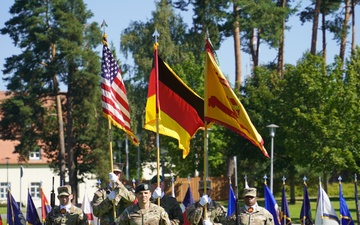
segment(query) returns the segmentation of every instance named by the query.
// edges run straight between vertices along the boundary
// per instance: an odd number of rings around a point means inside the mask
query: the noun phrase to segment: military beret
[[[140,184],[136,187],[135,192],[136,193],[143,191],[151,190],[150,189],[150,188],[148,184],[141,183],[143,184]]]
[[[58,187],[58,196],[67,196],[71,195],[71,186],[69,185],[64,185],[66,186],[62,186]]]
[[[243,197],[249,196],[254,197],[256,197],[257,192],[256,188],[244,188],[244,192]]]
[[[150,184],[157,183],[157,175],[156,175],[155,176],[154,175],[150,181]],[[164,180],[163,176],[162,175],[158,176],[160,177],[160,182],[163,182]]]

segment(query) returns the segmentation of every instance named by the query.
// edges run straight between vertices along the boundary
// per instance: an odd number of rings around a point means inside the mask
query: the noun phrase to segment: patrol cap
[[[140,184],[136,187],[135,192],[136,193],[143,191],[151,190],[150,189],[150,188],[148,184],[143,183],[141,184]]]
[[[211,187],[211,181],[210,180],[206,180],[206,189],[209,189],[210,191]],[[199,189],[204,189],[204,184],[203,180],[200,180],[199,183]]]
[[[256,197],[257,193],[257,189],[255,188],[244,188],[244,192],[243,197],[249,196],[254,197]]]
[[[66,185],[58,187],[58,196],[67,196],[71,195],[71,186],[69,185]]]
[[[154,175],[150,181],[150,184],[157,183],[157,175],[156,175],[155,176]],[[160,182],[163,182],[164,180],[163,176],[161,175],[158,177],[160,178]]]
[[[122,163],[115,163],[113,166],[113,172],[123,172],[123,168],[124,164]]]

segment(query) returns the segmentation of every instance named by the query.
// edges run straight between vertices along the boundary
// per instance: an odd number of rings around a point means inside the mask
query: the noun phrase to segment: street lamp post
[[[138,133],[137,136],[139,143],[139,145],[137,151],[137,169],[138,179],[138,183],[140,183],[140,173],[141,169],[140,160],[140,148],[141,138],[142,134],[140,133]]]
[[[270,156],[271,161],[270,178],[270,189],[273,194],[273,155],[274,149],[273,151],[274,145],[274,139],[276,131],[276,128],[280,127],[274,124],[271,124],[267,126],[269,128],[271,140],[271,158]]]

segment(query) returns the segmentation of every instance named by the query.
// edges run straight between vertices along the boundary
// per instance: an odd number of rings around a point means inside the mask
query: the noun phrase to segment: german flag
[[[160,134],[172,137],[179,141],[179,148],[183,150],[183,159],[190,153],[190,141],[199,128],[204,127],[204,100],[185,84],[175,73],[157,54],[157,50],[155,50],[153,67],[150,75],[148,93],[148,98],[146,106],[146,120],[144,128],[152,131],[157,132],[156,125],[156,114],[158,111],[159,117],[159,134]]]

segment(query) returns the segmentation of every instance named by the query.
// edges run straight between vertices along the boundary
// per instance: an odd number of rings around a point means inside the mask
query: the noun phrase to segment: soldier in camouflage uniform
[[[239,211],[238,215],[239,223],[236,223],[236,219],[235,214],[231,216],[229,224],[232,225],[237,225],[235,224],[244,225],[274,225],[274,221],[273,216],[269,211],[264,208],[259,206],[257,203],[257,190],[254,188],[246,188],[245,187],[243,196],[244,200],[244,206],[239,208],[238,213]]]
[[[186,214],[187,218],[191,225],[206,225],[227,224],[227,212],[226,208],[219,203],[214,201],[210,198],[211,192],[211,181],[207,180],[206,185],[207,193],[208,194],[204,195],[204,183],[201,179],[199,182],[199,193],[201,197],[200,200],[191,205],[186,208]],[[203,220],[204,214],[203,216],[204,208],[205,204],[207,204],[207,219]]]
[[[119,163],[120,164],[114,164],[113,169],[113,173],[109,173],[110,180],[110,184],[103,188],[102,188],[95,192],[93,199],[93,214],[99,218],[101,225],[106,225],[115,224],[114,212],[113,207],[113,201],[115,201],[115,206],[116,216],[118,216],[122,213],[124,209],[134,203],[136,199],[134,192],[132,191],[132,187],[125,187],[121,181],[123,176],[122,167],[123,169],[123,164]],[[112,190],[113,183],[115,188]]]
[[[81,208],[79,208],[75,206],[70,202],[73,198],[73,196],[71,190],[71,186],[67,185],[63,186],[58,187],[58,196],[57,196],[60,202],[60,206],[55,206],[48,214],[45,220],[45,225],[88,225],[88,220],[86,215]]]
[[[167,213],[162,207],[157,205],[150,202],[151,193],[150,188],[148,184],[139,184],[135,190],[136,196],[138,200],[137,204],[132,205],[125,209],[123,213],[117,219],[118,225],[171,225],[171,223]]]
[[[152,197],[151,201],[155,204],[157,204],[159,196],[160,198],[160,206],[163,207],[168,214],[172,225],[182,225],[183,223],[183,214],[180,206],[176,199],[176,198],[173,197],[168,195],[165,195],[164,191],[165,187],[165,184],[163,176],[159,175],[160,181],[160,187],[157,186],[157,175],[155,175],[151,180],[151,185]]]

